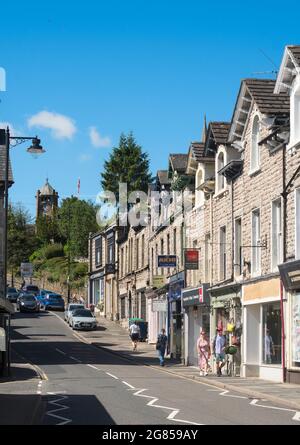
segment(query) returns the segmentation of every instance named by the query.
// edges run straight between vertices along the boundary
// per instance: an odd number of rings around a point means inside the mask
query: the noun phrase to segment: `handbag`
[[[158,340],[156,343],[156,350],[160,350],[161,348],[161,344]]]

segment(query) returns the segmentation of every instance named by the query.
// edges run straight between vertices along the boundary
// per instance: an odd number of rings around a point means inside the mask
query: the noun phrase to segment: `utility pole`
[[[70,242],[70,231],[71,213],[71,204],[69,200],[68,209],[68,268],[67,287],[67,299],[68,305],[70,302],[70,272],[71,266],[70,247],[71,249]]]

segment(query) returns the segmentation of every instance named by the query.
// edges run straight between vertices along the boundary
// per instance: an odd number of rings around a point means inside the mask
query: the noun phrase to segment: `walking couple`
[[[211,352],[210,347],[209,340],[207,339],[205,331],[202,329],[200,332],[200,336],[197,341],[198,362],[200,371],[200,376],[204,376],[208,375],[208,371],[210,371],[210,367],[209,360],[211,356]],[[217,333],[213,341],[213,353],[216,359],[217,370],[217,374],[219,377],[222,376],[222,369],[225,365],[225,353],[226,339],[223,334],[221,329],[217,329]]]

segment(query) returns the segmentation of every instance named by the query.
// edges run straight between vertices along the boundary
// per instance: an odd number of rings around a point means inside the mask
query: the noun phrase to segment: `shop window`
[[[262,329],[263,327],[262,337],[263,341],[262,350],[263,351],[262,362],[265,364],[281,364],[281,325],[280,306],[280,302],[276,303],[268,304],[263,305],[263,322]]]
[[[300,293],[298,293],[293,295],[292,319],[292,367],[296,367],[299,368],[300,366]]]

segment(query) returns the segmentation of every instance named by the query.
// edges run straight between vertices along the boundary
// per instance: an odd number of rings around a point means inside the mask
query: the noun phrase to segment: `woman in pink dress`
[[[208,340],[207,340],[205,331],[202,329],[200,333],[200,336],[197,341],[198,362],[200,370],[200,376],[204,375],[205,377],[208,373],[209,364],[210,354],[211,356],[210,349],[210,345]]]

